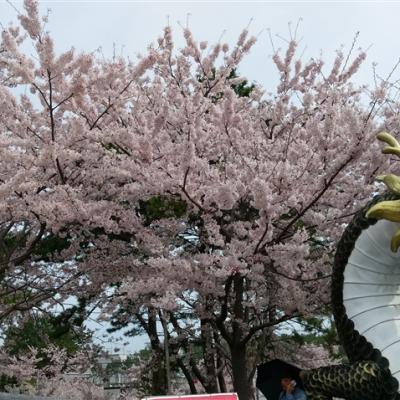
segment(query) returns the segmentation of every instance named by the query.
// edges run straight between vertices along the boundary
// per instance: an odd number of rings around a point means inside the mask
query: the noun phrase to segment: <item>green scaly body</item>
[[[357,213],[345,231],[338,245],[334,263],[332,283],[332,306],[339,338],[349,360],[349,364],[325,367],[301,372],[304,385],[309,400],[329,400],[335,397],[350,400],[400,400],[398,392],[398,382],[391,374],[388,360],[363,336],[354,328],[354,324],[347,316],[343,301],[344,270],[357,239],[363,230],[376,223],[377,219],[368,219],[365,215],[367,210],[380,201],[398,199],[399,197],[391,193],[387,193],[383,196],[378,196]]]
[[[391,375],[389,369],[384,369],[374,362],[363,361],[352,364],[346,364],[331,366],[301,372],[301,376],[306,392],[308,400],[330,400],[334,397],[352,400],[396,400],[397,382]]]

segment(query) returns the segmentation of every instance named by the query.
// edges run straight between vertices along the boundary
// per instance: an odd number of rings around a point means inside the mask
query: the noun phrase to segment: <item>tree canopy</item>
[[[293,37],[284,53],[276,52],[272,58],[281,79],[274,93],[266,93],[263,88],[239,75],[241,61],[247,56],[256,39],[245,29],[234,44],[197,42],[189,29],[184,29],[185,47],[176,50],[171,28],[167,26],[155,45],[135,62],[120,57],[99,60],[93,53],[76,53],[74,49],[58,55],[34,0],[26,0],[18,23],[3,29],[0,47],[0,265],[0,319],[11,318],[13,312],[27,310],[45,302],[50,307],[71,296],[95,298],[107,320],[118,310],[129,311],[125,321],[138,320],[162,355],[165,337],[176,342],[184,375],[197,376],[209,392],[221,390],[225,385],[219,372],[229,370],[233,385],[241,400],[251,399],[254,366],[266,355],[256,347],[261,337],[272,342],[275,333],[286,321],[320,314],[329,300],[329,281],[332,254],[346,222],[375,189],[373,179],[382,162],[373,139],[382,124],[392,128],[397,120],[397,103],[388,108],[388,83],[382,80],[371,91],[350,81],[367,55],[362,51],[347,56],[339,50],[331,68],[320,59],[303,60],[295,55],[299,43]],[[204,350],[203,371],[197,372],[190,360],[194,335]],[[165,324],[164,340],[157,340],[148,326],[151,321]],[[34,46],[32,56],[21,49],[27,40]]]

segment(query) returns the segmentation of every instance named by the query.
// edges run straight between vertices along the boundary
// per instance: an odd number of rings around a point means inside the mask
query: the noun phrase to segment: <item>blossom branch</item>
[[[191,197],[187,191],[186,187],[188,175],[189,173],[190,167],[188,167],[184,175],[184,179],[183,184],[181,187],[181,188],[183,192],[186,196],[190,202],[191,202],[200,210],[204,212],[206,212],[206,210],[195,200]]]
[[[254,335],[254,334],[263,329],[271,327],[298,317],[301,315],[297,313],[294,313],[289,315],[284,315],[272,321],[270,321],[251,327],[246,335],[241,342],[242,346],[248,343]]]
[[[267,244],[274,244],[279,243],[289,230],[307,211],[313,207],[330,187],[332,183],[340,172],[353,160],[353,157],[351,156],[342,164],[326,182],[324,186],[316,196],[311,200],[309,204],[298,213],[285,227],[278,236],[278,237],[274,239]]]

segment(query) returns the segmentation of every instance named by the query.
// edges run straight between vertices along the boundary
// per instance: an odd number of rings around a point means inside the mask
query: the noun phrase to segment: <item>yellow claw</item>
[[[393,236],[391,240],[391,250],[396,253],[400,246],[400,228]]]
[[[391,201],[384,201],[380,202],[369,209],[366,214],[366,218],[380,219],[384,219],[389,220],[395,222],[400,222],[400,200],[395,200]]]
[[[396,155],[400,157],[400,147],[395,147],[387,146],[383,148],[382,151],[383,154],[392,154]]]
[[[381,175],[376,177],[376,180],[383,182],[384,182],[388,189],[392,192],[396,194],[400,195],[400,177],[396,175],[392,174],[387,174],[389,175]]]
[[[387,143],[389,146],[394,147],[400,147],[400,145],[396,139],[390,134],[386,132],[381,132],[377,134],[377,138],[382,141]]]
[[[400,200],[393,200],[391,201],[384,201],[377,204],[370,208],[366,213],[366,218],[380,219],[384,219],[395,222],[400,222]],[[378,139],[384,142],[388,145],[383,148],[382,153],[385,154],[393,154],[400,157],[400,145],[393,135],[386,132],[380,132],[377,136]],[[392,174],[382,175],[377,177],[377,180],[383,181],[390,191],[400,196],[400,177]],[[393,236],[391,240],[391,250],[396,253],[400,246],[400,228]]]

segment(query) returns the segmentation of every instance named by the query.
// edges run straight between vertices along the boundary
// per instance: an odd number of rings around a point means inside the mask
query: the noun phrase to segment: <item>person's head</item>
[[[293,376],[292,376],[289,374],[285,374],[285,376],[281,378],[281,383],[282,389],[286,391],[288,387],[288,386],[292,385],[292,383],[294,380]]]

